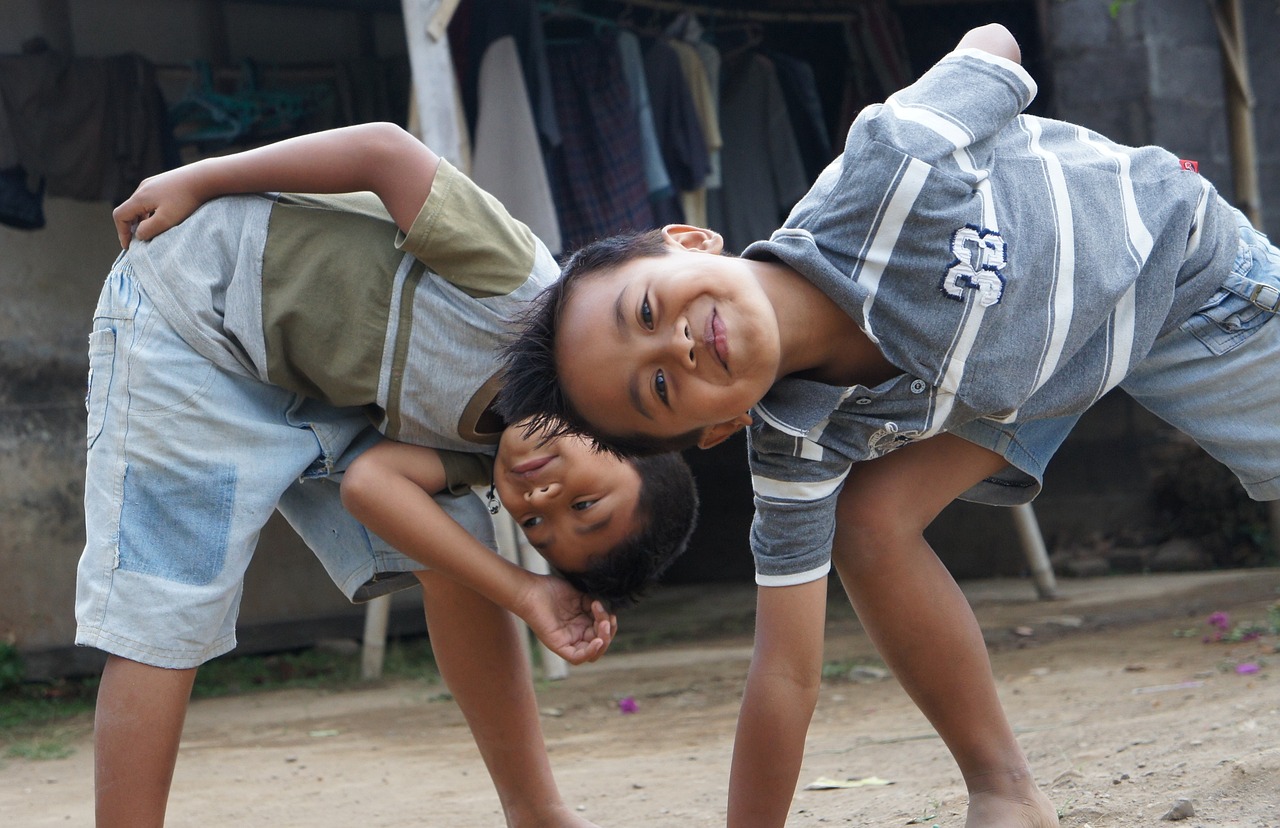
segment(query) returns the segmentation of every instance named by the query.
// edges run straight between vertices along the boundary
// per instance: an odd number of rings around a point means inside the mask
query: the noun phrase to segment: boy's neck
[[[840,386],[863,385],[871,388],[902,372],[887,360],[848,314],[811,282],[789,266],[771,262],[758,262],[760,281],[774,308],[779,328],[781,357],[779,376],[796,376]]]

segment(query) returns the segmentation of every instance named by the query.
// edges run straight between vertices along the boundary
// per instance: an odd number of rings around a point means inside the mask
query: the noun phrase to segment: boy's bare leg
[[[157,828],[163,825],[180,739],[196,669],[175,670],[151,666],[116,656],[110,656],[104,669],[97,697],[95,719],[95,768],[96,824],[99,828]]]
[[[937,730],[960,767],[970,795],[967,825],[977,828],[1059,825],[1054,807],[1037,786],[1000,703],[981,631],[964,595],[923,537],[924,529],[950,501],[1006,464],[998,455],[946,433],[854,467],[840,495],[833,561],[863,627],[901,684]]]
[[[530,666],[518,637],[523,633],[513,615],[475,592],[437,573],[419,572],[433,653],[441,674],[464,715],[494,783],[510,828],[588,828],[594,825],[567,807],[559,795],[545,748]]]

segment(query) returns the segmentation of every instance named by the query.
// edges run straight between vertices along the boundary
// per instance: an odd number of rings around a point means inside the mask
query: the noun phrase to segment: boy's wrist
[[[238,186],[232,175],[228,175],[227,167],[234,163],[233,157],[210,157],[195,162],[187,166],[189,173],[187,184],[191,194],[202,203],[221,196],[245,191],[243,186]]]

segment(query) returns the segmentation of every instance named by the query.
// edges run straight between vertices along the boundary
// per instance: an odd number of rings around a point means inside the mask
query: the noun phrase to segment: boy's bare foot
[[[1038,788],[1028,772],[1006,774],[1003,778],[987,777],[981,780],[980,786],[971,784],[968,811],[966,821],[966,828],[1058,828],[1059,822],[1055,806]]]
[[[597,824],[587,819],[564,804],[560,804],[550,807],[537,814],[527,814],[520,816],[511,813],[507,814],[508,828],[598,828]]]

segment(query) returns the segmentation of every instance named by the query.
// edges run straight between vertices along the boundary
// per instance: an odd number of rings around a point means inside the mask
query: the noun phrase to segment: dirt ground
[[[1280,657],[1276,635],[1238,644],[1204,643],[1207,615],[1220,610],[1236,621],[1261,620],[1280,596],[1280,570],[1060,581],[1062,600],[1038,602],[1027,581],[963,583],[988,639],[1001,695],[1041,784],[1059,806],[1064,826],[1155,826],[1180,798],[1193,803],[1187,826],[1280,826]],[[501,826],[495,795],[456,707],[423,682],[393,682],[354,691],[286,691],[196,702],[190,712],[169,809],[169,826]],[[749,659],[751,587],[669,588],[621,622],[635,641],[656,642],[696,634],[675,643],[639,645],[539,687],[545,735],[566,801],[601,825],[711,826],[723,823],[728,766],[739,697]],[[789,825],[962,826],[966,799],[956,767],[930,727],[891,678],[857,681],[836,675],[824,682]],[[0,767],[0,824],[9,827],[92,824],[92,759],[88,732],[80,732],[71,757],[53,761],[6,760]],[[826,655],[831,662],[866,662],[874,653],[846,605],[833,596]],[[843,780],[876,776],[892,785],[805,791],[804,787],[821,777]],[[638,709],[624,715],[618,701],[630,697]]]

